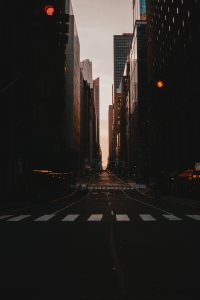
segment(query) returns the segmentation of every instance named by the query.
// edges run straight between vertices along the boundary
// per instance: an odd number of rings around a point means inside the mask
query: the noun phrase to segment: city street
[[[2,299],[10,299],[10,293],[15,293],[15,297],[25,295],[27,299],[48,299],[51,295],[55,299],[77,300],[82,299],[105,300],[144,299],[197,299],[200,295],[199,280],[200,258],[200,244],[199,240],[200,220],[200,202],[192,203],[179,200],[164,199],[154,199],[131,189],[131,185],[122,181],[113,175],[103,172],[100,176],[87,186],[87,190],[77,191],[67,198],[59,199],[34,205],[20,210],[0,211],[0,234],[1,238],[0,263],[1,276],[0,285],[1,294],[6,295]]]

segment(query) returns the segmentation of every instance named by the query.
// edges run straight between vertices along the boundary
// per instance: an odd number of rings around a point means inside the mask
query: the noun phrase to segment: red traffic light
[[[165,84],[163,80],[158,80],[156,83],[156,87],[160,89],[164,88]]]
[[[55,12],[55,7],[52,5],[46,5],[44,8],[44,10],[46,14],[46,15],[51,16],[53,16]]]

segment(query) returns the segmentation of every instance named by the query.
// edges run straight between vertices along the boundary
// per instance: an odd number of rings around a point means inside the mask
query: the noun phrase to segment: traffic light
[[[156,83],[156,87],[159,89],[161,89],[165,87],[165,82],[162,80],[157,80]]]
[[[62,12],[59,8],[52,4],[46,4],[43,8],[44,22],[46,30],[46,33],[51,40],[54,41],[56,40],[59,44],[66,44],[68,43],[69,25],[69,14],[66,14]]]
[[[55,9],[54,5],[48,4],[50,5],[45,5],[44,10],[45,14],[48,16],[53,16],[54,15],[56,10]]]

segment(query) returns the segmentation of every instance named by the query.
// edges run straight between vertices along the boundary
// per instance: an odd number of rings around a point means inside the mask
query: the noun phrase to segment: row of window
[[[166,63],[167,59],[170,54],[177,46],[182,48],[184,50],[191,43],[192,37],[191,26],[192,28],[192,7],[190,2],[183,0],[170,0],[172,1],[157,0],[157,5],[153,6],[152,16],[148,25],[149,39],[148,41],[150,45],[153,43],[156,50],[160,52],[159,58],[154,57],[153,66],[157,66],[161,63]],[[189,1],[195,1],[191,0]]]

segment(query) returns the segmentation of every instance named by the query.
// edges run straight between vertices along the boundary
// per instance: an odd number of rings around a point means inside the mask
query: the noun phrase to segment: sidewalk
[[[154,197],[159,197],[160,200],[165,201],[167,200],[168,201],[182,205],[186,205],[197,208],[197,207],[200,208],[200,199],[194,199],[186,197],[177,196],[167,195],[162,195]],[[142,190],[137,189],[137,191],[146,196],[152,198],[154,198],[153,192],[150,188],[147,187],[146,189],[140,189]]]
[[[45,188],[37,191],[18,193],[0,193],[0,213],[4,211],[15,210],[22,209],[31,206],[36,205],[40,203],[44,203],[49,201],[70,195],[72,191],[71,189],[65,191],[61,190],[59,191],[49,190]]]
[[[0,212],[2,211],[20,209],[29,206],[33,203],[33,197],[30,195],[23,195],[15,193],[6,193],[1,192],[0,195]]]
[[[160,196],[161,200],[166,201],[164,200],[170,201],[174,203],[181,204],[181,205],[185,205],[193,207],[198,208],[200,209],[200,200],[190,199],[192,198],[186,198],[171,196]]]
[[[187,205],[191,206],[198,207],[200,208],[200,199],[193,199],[188,197],[174,196],[170,195],[166,195],[154,196],[154,194],[153,190],[149,187],[141,184],[142,185],[137,186],[136,189],[137,191],[146,196],[150,198],[158,197],[162,200],[164,201],[167,200],[172,202],[175,203],[183,205]],[[134,182],[130,180],[126,180],[126,182],[132,186],[136,185],[135,184]]]

